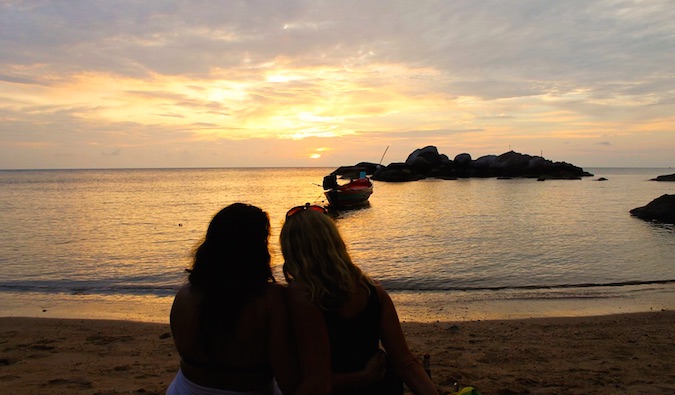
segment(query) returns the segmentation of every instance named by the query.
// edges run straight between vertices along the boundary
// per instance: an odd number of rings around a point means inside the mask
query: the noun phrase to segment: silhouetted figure
[[[196,250],[187,283],[180,288],[175,297],[170,316],[172,333],[180,356],[180,369],[167,391],[167,395],[200,394],[253,394],[282,395],[279,387],[289,394],[294,390],[298,376],[292,347],[286,300],[286,288],[276,283],[271,271],[268,244],[270,225],[268,215],[259,208],[241,203],[235,203],[221,210],[212,220],[203,241]]]
[[[284,274],[289,284],[289,309],[297,341],[304,381],[313,380],[318,392],[325,391],[326,380],[330,379],[332,394],[403,394],[402,378],[415,395],[437,395],[438,391],[421,365],[407,346],[393,302],[382,286],[367,276],[352,262],[344,242],[335,224],[322,207],[305,205],[289,210],[280,235],[281,248],[285,260]],[[378,346],[381,342],[387,354],[386,358]],[[385,370],[385,360],[391,363],[392,368]],[[344,376],[360,370],[365,374]]]

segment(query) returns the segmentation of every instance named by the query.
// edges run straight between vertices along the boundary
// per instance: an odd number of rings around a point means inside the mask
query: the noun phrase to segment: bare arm
[[[170,324],[174,340],[177,350],[180,355],[187,355],[196,359],[200,356],[195,354],[200,351],[195,347],[194,339],[198,337],[199,329],[199,312],[197,308],[202,296],[197,296],[191,289],[189,284],[185,284],[178,290],[171,308],[170,317]]]
[[[289,307],[293,332],[299,355],[300,367],[302,380],[295,394],[300,395],[322,395],[331,393],[330,348],[327,329],[320,309],[311,302],[304,287],[296,282],[291,282],[288,287]]]
[[[438,391],[428,375],[427,375],[422,366],[409,349],[405,339],[395,307],[388,293],[383,289],[381,285],[377,285],[376,289],[382,305],[382,313],[380,325],[380,330],[382,342],[396,370],[406,384],[412,391],[416,395],[438,395]]]
[[[332,386],[334,390],[339,393],[344,393],[350,390],[374,383],[383,378],[386,372],[386,355],[383,350],[379,350],[371,358],[363,369],[359,371],[348,373],[332,373]]]

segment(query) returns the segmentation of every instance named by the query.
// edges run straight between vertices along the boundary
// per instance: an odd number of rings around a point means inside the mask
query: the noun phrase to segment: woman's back
[[[242,306],[237,316],[233,317],[226,301],[211,307],[209,311],[220,310],[223,314],[221,327],[209,336],[205,336],[204,325],[204,306],[205,294],[190,285],[183,286],[177,293],[171,313],[171,325],[177,349],[181,356],[181,371],[190,382],[207,387],[239,391],[259,390],[262,383],[270,383],[275,375],[284,388],[294,373],[290,370],[292,364],[289,360],[291,353],[288,338],[289,334],[285,298],[285,287],[270,283],[260,295],[252,298]]]
[[[381,306],[374,286],[368,284],[368,288],[356,283],[356,289],[353,296],[344,304],[338,308],[323,313],[330,341],[332,370],[336,372],[353,372],[363,369],[366,364],[379,347],[379,327],[381,311]]]

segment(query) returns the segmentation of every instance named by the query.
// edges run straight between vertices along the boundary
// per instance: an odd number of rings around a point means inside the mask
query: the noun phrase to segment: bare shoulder
[[[384,298],[383,297],[388,299],[389,297],[388,293],[383,286],[379,281],[373,280],[373,284],[375,289],[377,293],[380,298]]]
[[[179,288],[175,296],[173,304],[174,309],[179,308],[183,306],[190,306],[200,300],[203,295],[199,292],[194,289],[188,282]]]
[[[200,313],[200,305],[204,295],[201,292],[197,291],[189,284],[185,284],[178,289],[171,308],[170,315],[170,320],[171,326],[174,331],[184,331],[189,329]]]
[[[189,296],[192,292],[192,288],[190,284],[186,283],[179,287],[175,297],[184,297]]]

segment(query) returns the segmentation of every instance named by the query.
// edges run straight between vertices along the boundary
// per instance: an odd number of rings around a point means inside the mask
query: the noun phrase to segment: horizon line
[[[0,168],[0,171],[59,171],[82,170],[194,170],[239,169],[309,169],[338,168],[342,166],[197,166],[193,167],[101,167],[99,168],[95,167],[49,168]],[[588,167],[577,166],[583,169],[587,168],[598,169],[673,169],[672,166],[663,167],[655,166],[586,166]]]

